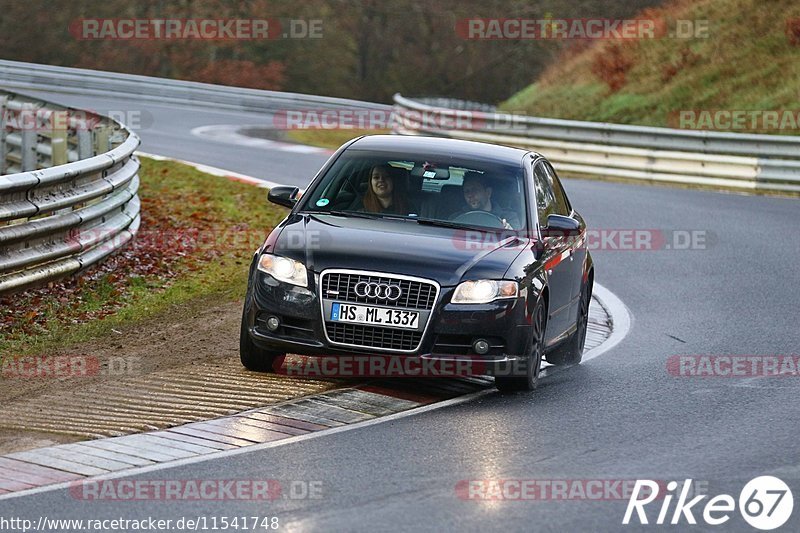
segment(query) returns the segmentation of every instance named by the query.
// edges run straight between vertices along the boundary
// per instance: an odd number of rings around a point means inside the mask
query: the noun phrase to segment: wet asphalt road
[[[800,353],[798,268],[800,204],[797,200],[565,179],[570,199],[592,228],[603,231],[634,229],[662,231],[670,250],[594,250],[597,281],[618,295],[631,311],[634,323],[627,339],[601,357],[546,378],[535,393],[508,396],[492,393],[470,402],[401,419],[285,445],[138,475],[131,479],[279,479],[285,486],[310,481],[323,488],[319,499],[280,499],[270,502],[90,502],[74,499],[65,489],[0,501],[0,516],[37,518],[44,513],[57,518],[148,518],[278,516],[281,530],[339,531],[444,530],[579,531],[662,530],[671,526],[622,526],[626,502],[620,499],[593,501],[570,500],[480,501],[462,498],[456,487],[468,480],[601,480],[608,482],[646,478],[663,481],[693,479],[713,495],[728,493],[737,498],[746,481],[761,475],[779,476],[800,496],[800,450],[798,428],[800,381],[797,377],[745,378],[676,377],[667,370],[668,358],[678,355],[767,355]],[[191,111],[147,104],[156,121],[141,132],[144,151],[197,161],[286,184],[304,185],[325,159],[325,155],[305,155],[217,143],[189,135],[192,127],[213,124],[257,123],[266,119],[250,113]],[[115,109],[131,103],[58,95],[54,99],[98,109]],[[752,531],[737,510],[724,526],[694,526],[691,530]],[[686,231],[701,232],[706,244],[687,250],[674,248]],[[800,531],[800,509],[781,530]],[[655,521],[660,502],[647,507],[650,520]],[[700,522],[705,499],[693,513]],[[688,530],[685,519],[673,529]]]

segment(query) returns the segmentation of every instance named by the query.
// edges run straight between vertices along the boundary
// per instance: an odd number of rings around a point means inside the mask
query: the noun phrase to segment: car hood
[[[273,246],[274,253],[302,261],[307,268],[317,273],[330,268],[344,268],[402,274],[434,279],[442,286],[453,286],[466,279],[501,279],[515,258],[530,244],[528,239],[488,232],[428,226],[411,221],[384,219],[373,219],[315,214],[294,214],[287,219]]]

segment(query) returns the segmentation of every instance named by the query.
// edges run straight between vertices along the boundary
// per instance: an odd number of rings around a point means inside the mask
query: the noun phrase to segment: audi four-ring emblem
[[[369,282],[361,281],[355,285],[354,291],[356,295],[360,297],[378,299],[382,300],[395,301],[399,299],[402,293],[401,288],[397,285],[390,285],[385,283]]]

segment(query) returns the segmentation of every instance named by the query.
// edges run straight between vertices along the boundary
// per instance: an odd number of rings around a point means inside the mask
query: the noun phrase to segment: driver
[[[464,174],[463,185],[462,189],[465,201],[471,211],[486,211],[493,214],[502,220],[504,229],[518,229],[521,227],[519,218],[514,211],[503,207],[492,201],[492,189],[488,178],[483,174],[473,171],[468,171]]]

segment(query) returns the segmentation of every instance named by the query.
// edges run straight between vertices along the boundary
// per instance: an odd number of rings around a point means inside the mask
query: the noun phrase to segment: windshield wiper
[[[495,228],[482,227],[469,225],[447,221],[433,219],[419,218],[415,218],[416,222],[422,225],[451,228],[456,229],[466,229],[482,231],[496,231]]]
[[[333,210],[328,211],[316,210],[311,210],[309,211],[303,211],[300,213],[317,214],[331,215],[340,216],[350,216],[354,217],[372,219],[383,218],[383,216],[379,214],[367,212],[357,211]]]

